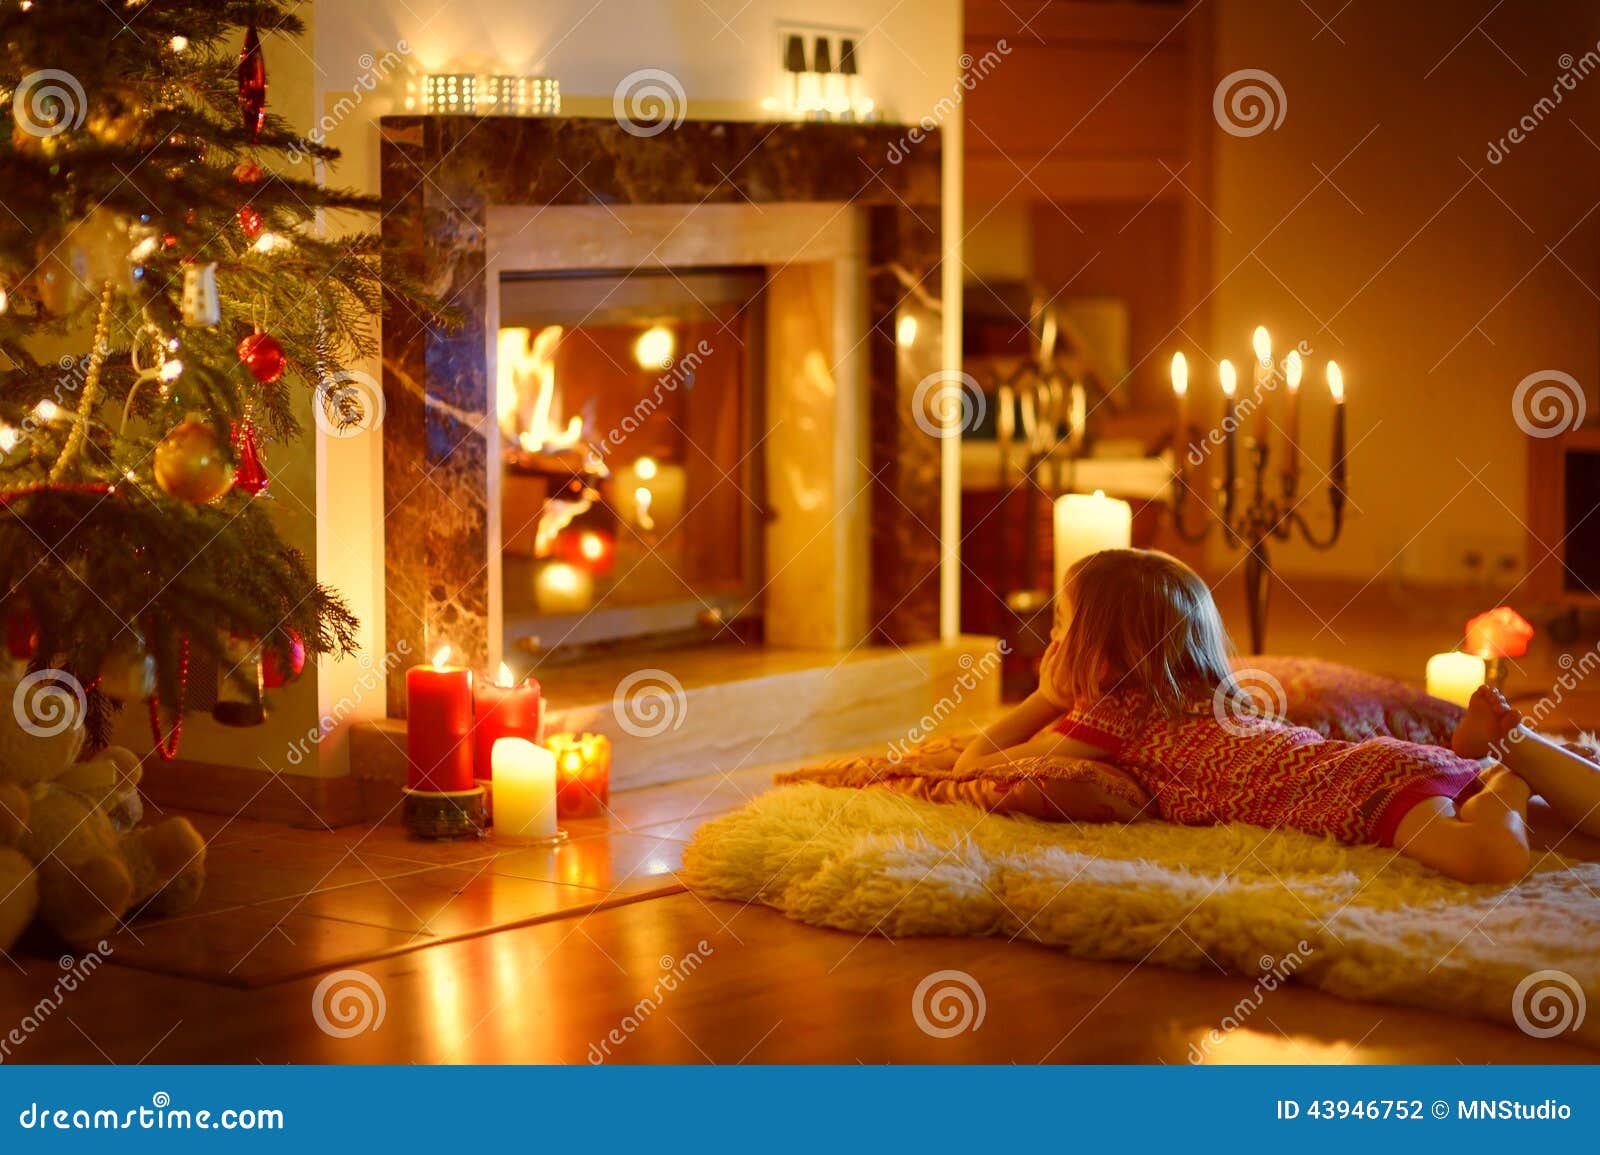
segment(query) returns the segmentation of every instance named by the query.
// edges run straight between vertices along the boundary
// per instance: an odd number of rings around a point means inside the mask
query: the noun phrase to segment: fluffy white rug
[[[1241,825],[1190,829],[1158,822],[1072,827],[990,816],[972,807],[932,804],[876,789],[845,789],[803,784],[782,787],[700,827],[685,855],[684,881],[704,895],[764,903],[808,924],[894,937],[910,935],[992,935],[1034,940],[1085,958],[1155,963],[1194,971],[1218,964],[1246,977],[1295,954],[1293,979],[1351,999],[1407,1004],[1497,1020],[1600,1047],[1600,866],[1547,856],[1525,880],[1509,889],[1458,884],[1389,852]]]

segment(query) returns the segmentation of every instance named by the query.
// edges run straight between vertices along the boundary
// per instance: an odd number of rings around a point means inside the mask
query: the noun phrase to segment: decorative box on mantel
[[[520,503],[501,496],[507,436],[495,386],[504,284],[609,274],[621,282],[644,272],[663,290],[690,270],[760,272],[759,289],[730,343],[762,351],[732,375],[744,399],[740,425],[717,423],[677,388],[671,400],[689,410],[684,441],[675,464],[642,434],[616,448],[611,465],[630,468],[647,454],[689,481],[683,509],[696,508],[695,469],[702,456],[722,452],[751,472],[729,509],[749,530],[739,588],[760,591],[734,608],[759,616],[757,633],[769,646],[843,655],[860,645],[936,643],[940,632],[941,442],[912,418],[917,383],[942,367],[940,144],[935,132],[907,152],[897,126],[691,121],[636,136],[611,119],[403,116],[382,119],[383,234],[394,259],[465,316],[455,333],[428,332],[402,307],[383,323],[385,527],[388,651],[423,654],[448,641],[464,664],[483,671],[551,642],[556,618],[519,617],[532,579],[500,559],[532,538],[505,518]],[[690,527],[686,513],[682,534],[671,538],[658,525],[638,556],[656,559],[670,547],[708,554],[727,543]],[[602,626],[619,636],[664,608],[566,615],[561,629]],[[625,492],[595,499],[600,512],[638,515]],[[610,427],[604,396],[583,434],[593,445]],[[388,714],[404,716],[404,679],[392,678]],[[554,379],[574,392],[605,367]],[[564,400],[571,421],[579,399],[543,396],[541,415]],[[702,369],[700,398],[727,373]],[[529,555],[535,573],[557,563]],[[708,491],[718,481],[701,465]]]

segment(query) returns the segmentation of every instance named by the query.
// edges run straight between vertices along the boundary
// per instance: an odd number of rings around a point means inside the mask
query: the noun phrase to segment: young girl
[[[1038,691],[977,737],[956,763],[962,769],[1048,753],[1104,760],[1136,775],[1153,795],[1152,816],[1189,825],[1243,822],[1393,848],[1463,882],[1507,883],[1523,876],[1530,860],[1525,823],[1531,783],[1570,824],[1600,835],[1600,767],[1526,732],[1505,700],[1489,688],[1478,691],[1448,750],[1384,737],[1355,742],[1333,740],[1263,715],[1231,679],[1228,638],[1207,585],[1183,563],[1155,550],[1112,550],[1088,556],[1066,574]],[[1018,808],[1042,817],[1054,816],[1048,782],[1025,792]],[[1501,763],[1480,769],[1491,748]]]

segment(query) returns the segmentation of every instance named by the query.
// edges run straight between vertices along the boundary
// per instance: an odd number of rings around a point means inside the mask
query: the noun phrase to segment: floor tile
[[[235,986],[259,986],[337,966],[369,960],[419,945],[418,935],[381,927],[317,917],[295,911],[293,903],[248,906],[172,923],[161,923],[118,934],[109,941],[112,963],[172,975],[188,976]]]
[[[684,843],[675,840],[634,835],[607,835],[571,841],[555,849],[525,849],[497,856],[487,866],[495,874],[583,887],[621,895],[666,892],[682,888],[672,873],[681,866]]]
[[[606,896],[594,890],[493,873],[477,868],[440,868],[392,879],[319,892],[307,897],[297,908],[298,913],[338,919],[439,938],[456,938],[593,910]]]

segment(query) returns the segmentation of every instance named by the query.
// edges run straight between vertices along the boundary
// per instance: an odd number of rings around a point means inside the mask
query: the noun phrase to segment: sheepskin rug
[[[884,790],[798,784],[780,787],[700,827],[685,855],[683,879],[701,895],[763,903],[807,924],[892,937],[919,935],[1005,936],[1054,945],[1082,958],[1152,963],[1188,970],[1210,969],[1210,960],[1238,975],[1258,976],[1263,959],[1301,955],[1292,979],[1346,998],[1417,1006],[1517,1024],[1531,1033],[1577,1039],[1600,1049],[1600,866],[1547,855],[1521,883],[1509,888],[1461,885],[1387,851],[1241,825],[1191,829],[1159,822],[1074,827],[989,815],[971,806],[933,804]]]

